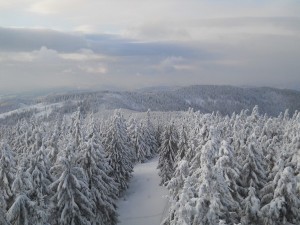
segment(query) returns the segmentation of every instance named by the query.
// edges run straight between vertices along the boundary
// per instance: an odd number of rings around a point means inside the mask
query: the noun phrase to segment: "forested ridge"
[[[58,113],[68,113],[76,111],[78,102],[84,102],[84,108],[88,110],[98,111],[104,109],[112,110],[120,108],[142,112],[146,111],[150,108],[153,111],[185,111],[190,107],[205,113],[211,113],[218,110],[222,115],[229,115],[247,108],[252,108],[256,105],[258,105],[262,114],[266,113],[271,116],[276,116],[281,112],[288,108],[293,112],[300,109],[300,105],[299,101],[300,95],[300,91],[264,87],[256,88],[251,88],[219,85],[194,85],[194,86],[166,88],[151,88],[128,91],[94,91],[70,92],[55,94],[51,93],[45,96],[27,97],[21,96],[17,96],[9,98],[0,98],[0,113],[4,113],[18,108],[32,110],[40,109],[42,107],[52,106],[54,114]]]

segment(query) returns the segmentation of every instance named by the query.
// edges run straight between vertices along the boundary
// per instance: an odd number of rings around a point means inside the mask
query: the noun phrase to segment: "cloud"
[[[0,10],[6,10],[18,8],[25,8],[30,5],[34,3],[35,2],[37,1],[35,0],[21,0],[23,1],[15,0],[12,0],[8,1],[0,1]]]
[[[1,91],[14,90],[22,90],[48,88],[59,87],[75,87],[84,85],[86,87],[92,86],[99,81],[98,78],[92,78],[96,75],[106,74],[108,70],[106,63],[111,61],[111,57],[107,57],[101,56],[88,49],[84,49],[71,53],[60,52],[43,46],[38,50],[24,52],[12,51],[0,53],[0,66],[1,70],[0,77],[1,81],[0,86]]]
[[[79,32],[86,34],[91,34],[96,32],[97,30],[94,26],[86,24],[87,25],[81,25],[74,28],[74,31]]]
[[[176,56],[181,55],[185,57],[192,56],[200,53],[189,45],[173,42],[143,42],[132,39],[122,37],[118,35],[99,34],[89,35],[84,35],[80,34],[41,29],[34,29],[0,28],[0,51],[28,51],[39,50],[42,46],[61,52],[72,53],[80,51],[83,49],[89,49],[98,54],[113,56],[149,56],[154,55],[168,56],[172,55]],[[79,56],[71,55],[64,57],[72,57],[74,59]]]
[[[159,64],[152,66],[159,71],[171,72],[180,71],[187,71],[195,69],[193,65],[190,64],[192,63],[182,57],[175,56],[171,56],[166,58],[164,58]]]
[[[78,62],[94,62],[113,60],[113,58],[98,54],[95,54],[92,50],[88,49],[82,49],[78,51],[71,53],[59,53],[58,51],[51,49],[47,48],[46,46],[42,46],[39,50],[36,50],[28,52],[0,52],[0,61],[5,62],[3,61],[10,62],[27,62],[42,61],[49,62],[59,60]]]
[[[30,51],[39,49],[43,46],[59,51],[63,51],[67,52],[74,51],[87,47],[87,43],[82,37],[81,35],[72,34],[64,32],[60,32],[52,30],[44,29],[31,29],[9,28],[0,28],[0,51]]]
[[[139,26],[130,27],[123,31],[122,34],[125,37],[143,40],[165,40],[163,41],[170,40],[186,40],[191,38],[191,37],[187,29],[180,27],[176,27],[176,24],[171,24],[174,26],[170,26],[170,24],[165,24],[161,22],[155,22],[157,23],[151,22],[153,23],[138,25]]]
[[[271,35],[294,36],[300,36],[300,17],[222,17],[216,18],[201,18],[194,20],[175,22],[177,21],[168,22],[146,23],[133,27],[129,27],[121,33],[125,36],[123,37],[152,41],[180,41],[184,42],[193,41],[226,42],[232,39],[234,41],[247,38],[247,36],[260,35]]]
[[[157,85],[214,84],[249,85],[261,85],[281,87],[291,87],[296,83],[300,83],[299,71],[300,67],[298,60],[300,56],[300,50],[296,19],[290,19],[275,26],[285,28],[279,32],[271,32],[259,33],[254,30],[252,34],[234,31],[247,22],[249,27],[259,22],[251,18],[241,22],[219,20],[198,21],[207,30],[210,24],[215,30],[216,34],[223,35],[218,38],[199,38],[194,40],[191,38],[179,40],[169,40],[161,35],[157,35],[151,40],[134,39],[120,35],[104,34],[82,34],[70,32],[63,32],[41,29],[14,29],[0,28],[0,90],[7,90],[34,89],[52,87],[95,87],[101,85],[129,87],[127,88]],[[229,26],[233,28],[229,33],[222,32],[218,33],[219,27],[223,29]],[[263,19],[258,21],[266,20],[264,27],[274,23],[275,19]],[[284,29],[290,30],[288,34],[284,34]],[[169,36],[168,31],[164,35]]]
[[[0,62],[32,62],[34,60],[34,56],[30,53],[26,52],[19,52],[12,54],[9,52],[0,52]]]
[[[83,4],[86,4],[86,1],[80,0],[62,0],[58,1],[48,0],[40,0],[42,1],[37,1],[31,4],[31,5],[28,10],[35,13],[44,14],[56,14],[66,11],[64,10],[68,10],[72,5],[72,11],[75,11],[81,8]]]
[[[102,65],[94,65],[92,66],[79,66],[79,68],[83,71],[87,73],[98,74],[106,74],[108,69],[106,69],[108,68]]]
[[[103,55],[94,53],[91,49],[81,49],[77,52],[69,53],[61,53],[60,56],[63,59],[73,61],[92,61],[109,60],[114,60],[112,59],[114,58]]]
[[[165,84],[190,84],[201,83],[205,84],[260,85],[283,87],[290,87],[300,83],[298,58],[300,58],[300,2],[292,0],[263,0],[259,1],[245,0],[228,0],[224,1],[210,0],[193,0],[187,1],[165,0],[154,0],[150,1],[132,0],[117,1],[107,0],[96,1],[92,0],[23,0],[0,1],[1,24],[5,27],[0,28],[0,90],[12,89],[65,86],[72,87],[82,86],[89,87],[101,84],[126,87],[147,86]]]

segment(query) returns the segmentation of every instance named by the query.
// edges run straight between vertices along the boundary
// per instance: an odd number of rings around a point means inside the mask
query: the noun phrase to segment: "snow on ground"
[[[159,225],[168,211],[167,190],[163,187],[159,186],[160,178],[158,174],[158,170],[156,169],[158,162],[158,157],[145,163],[136,165],[134,169],[133,176],[131,180],[129,188],[126,192],[124,197],[119,200],[118,209],[120,225]]]
[[[36,116],[41,116],[46,114],[50,114],[53,109],[55,108],[59,108],[63,106],[63,102],[59,102],[59,103],[48,104],[40,103],[32,105],[24,105],[24,106],[14,110],[0,114],[0,119],[2,119],[15,113],[20,113],[28,111],[34,109],[38,110],[39,113],[36,114]]]

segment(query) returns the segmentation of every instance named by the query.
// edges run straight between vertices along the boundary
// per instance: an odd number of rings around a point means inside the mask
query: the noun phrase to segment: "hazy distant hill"
[[[86,105],[95,109],[109,109],[122,108],[137,111],[144,111],[149,108],[154,111],[171,111],[186,110],[190,107],[205,112],[219,111],[223,114],[230,114],[235,111],[238,112],[243,109],[251,109],[258,104],[261,113],[266,113],[270,115],[276,115],[288,108],[292,113],[296,110],[300,110],[300,91],[286,90],[265,87],[259,88],[244,88],[229,86],[195,85],[182,88],[169,89],[163,90],[155,88],[128,92],[128,91],[121,92],[115,91],[104,91],[66,94],[64,95],[53,95],[40,99],[41,102],[54,103],[66,101],[85,101]]]

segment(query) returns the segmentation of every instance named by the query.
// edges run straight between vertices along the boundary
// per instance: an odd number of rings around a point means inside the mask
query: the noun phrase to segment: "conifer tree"
[[[10,225],[10,224],[7,219],[6,216],[6,215],[3,209],[5,208],[0,204],[0,224],[3,225]]]
[[[214,171],[217,177],[217,187],[216,189],[219,195],[217,196],[220,201],[225,207],[225,211],[228,217],[223,219],[230,224],[233,223],[237,223],[239,220],[239,215],[241,210],[240,203],[242,201],[242,197],[240,196],[238,191],[240,187],[238,183],[238,179],[240,175],[240,165],[234,161],[234,153],[232,147],[226,141],[222,141],[219,151],[218,158],[214,167]]]
[[[47,147],[46,152],[48,153],[48,157],[51,163],[54,164],[56,162],[59,152],[59,144],[58,146],[59,138],[59,129],[57,124],[54,129],[55,129],[50,138],[48,142],[47,143]]]
[[[187,134],[185,126],[182,126],[180,130],[179,137],[178,148],[178,152],[176,158],[176,162],[178,162],[183,159],[185,158],[185,154],[187,154],[188,148],[188,141]]]
[[[134,149],[135,147],[137,161],[142,162],[144,162],[148,157],[148,160],[151,156],[150,146],[146,144],[146,136],[142,127],[144,126],[141,124],[137,124],[135,130],[135,136]]]
[[[88,139],[83,148],[80,156],[78,162],[81,165],[87,177],[88,186],[91,193],[91,197],[93,202],[94,202],[95,208],[93,211],[95,215],[95,218],[92,224],[99,225],[113,225],[117,223],[116,200],[117,198],[116,193],[118,193],[118,186],[112,177],[108,174],[112,172],[112,168],[109,166],[108,161],[105,157],[105,154],[94,124],[92,119],[89,125],[89,132]]]
[[[151,116],[151,112],[149,108],[147,112],[147,117],[145,123],[143,123],[142,130],[144,131],[144,135],[146,143],[150,151],[150,157],[152,157],[156,152],[157,154],[158,149],[158,145],[155,132],[155,128],[152,122]]]
[[[18,166],[14,181],[13,182],[12,186],[12,190],[14,193],[15,194],[22,193],[29,194],[32,192],[33,188],[33,183],[31,174],[28,171],[27,173],[27,168],[26,168],[29,161],[27,158],[23,158]]]
[[[258,148],[258,145],[253,142],[251,142],[248,147],[248,151],[246,157],[246,159],[242,162],[243,167],[241,175],[241,182],[244,188],[249,189],[247,188],[251,187],[255,188],[256,192],[258,192],[263,188],[266,183],[267,178],[266,180],[265,162],[263,161],[263,157],[261,152]],[[241,194],[243,195],[244,193],[244,197],[246,197],[245,192]]]
[[[72,156],[68,158],[60,158],[59,163],[56,167],[61,171],[61,175],[57,180],[52,183],[50,187],[55,193],[52,199],[54,207],[53,209],[54,215],[52,223],[57,223],[63,225],[91,225],[94,218],[93,208],[95,207],[93,202],[91,200],[91,194],[89,190],[86,177],[82,168],[74,164],[73,164]]]
[[[244,208],[241,220],[241,224],[246,225],[248,224],[251,225],[259,224],[260,217],[260,209],[261,203],[260,205],[260,200],[257,196],[259,195],[256,193],[256,189],[255,189],[252,184],[248,189],[248,194],[246,198],[242,201],[243,208]]]
[[[119,191],[118,196],[124,190],[128,188],[128,182],[130,177],[133,170],[132,155],[132,148],[130,144],[130,140],[128,136],[126,131],[126,127],[124,119],[118,110],[111,119],[109,127],[108,128],[104,140],[104,144],[105,150],[109,160],[109,164],[112,168],[112,174],[109,174],[112,176],[119,186]]]
[[[174,173],[173,177],[168,184],[167,187],[172,197],[173,195],[175,200],[176,198],[177,200],[178,194],[182,188],[185,182],[185,181],[189,175],[189,166],[187,161],[185,160],[181,160],[178,164]]]
[[[50,163],[47,156],[43,144],[40,149],[30,158],[30,164],[27,170],[28,173],[31,174],[32,180],[32,186],[33,186],[32,190],[29,194],[31,201],[35,202],[35,209],[33,213],[33,218],[34,224],[46,224],[49,215],[48,211],[49,203],[49,197],[51,193],[49,186],[52,183],[53,179],[50,173]]]
[[[80,146],[80,145],[82,142],[83,137],[81,128],[82,126],[82,117],[80,107],[78,110],[73,116],[72,120],[72,124],[70,128],[70,132],[71,136],[73,139],[75,143],[75,146]]]
[[[1,143],[0,146],[0,191],[1,189],[4,200],[3,198],[3,209],[6,210],[6,207],[11,204],[10,203],[12,200],[13,196],[12,185],[15,178],[14,178],[16,171],[15,167],[16,163],[12,152],[9,145],[5,143]]]
[[[134,164],[137,160],[138,162],[136,153],[137,151],[136,141],[137,139],[137,131],[136,133],[137,127],[137,122],[135,118],[130,118],[127,124],[127,130],[130,141],[132,148],[133,152],[132,153],[132,161]]]
[[[41,146],[41,148],[31,157],[30,161],[30,165],[27,171],[30,175],[31,174],[32,179],[33,191],[30,193],[35,197],[37,197],[39,193],[43,196],[49,194],[49,185],[52,183],[53,179],[50,173],[50,163],[46,154],[45,150],[43,146]]]
[[[263,206],[261,210],[263,215],[263,223],[267,225],[291,224],[295,225],[300,223],[300,200],[299,193],[297,190],[297,181],[295,176],[295,172],[293,168],[288,166],[282,172],[277,174],[274,181],[275,186],[274,187],[274,194],[273,198],[270,203]]]
[[[178,196],[170,202],[171,204],[169,211],[169,217],[165,220],[165,224],[176,225],[185,225],[194,224],[193,221],[196,214],[196,210],[195,206],[196,204],[195,191],[192,186],[193,182],[191,177],[189,175],[185,180],[185,181],[182,188],[179,193],[178,191]]]
[[[18,168],[15,179],[12,185],[12,189],[15,197],[13,203],[10,207],[7,213],[7,218],[12,225],[29,225],[34,224],[33,218],[35,206],[35,204],[29,197],[33,189],[32,180],[31,174],[27,172],[25,167],[26,163],[26,159],[22,159]]]
[[[191,183],[191,179],[189,176],[189,171],[188,163],[185,159],[179,162],[173,177],[168,184],[167,187],[170,193],[170,203],[169,216],[165,222],[169,221],[169,224],[190,224],[193,215],[192,200],[194,194],[192,188]]]
[[[35,127],[32,132],[31,136],[29,138],[29,149],[27,151],[27,155],[28,153],[33,155],[34,154],[40,149],[43,143],[42,133],[39,129],[38,127]]]
[[[20,192],[17,196],[13,204],[10,208],[7,213],[7,217],[11,224],[12,225],[30,225],[34,224],[33,218],[32,216],[34,209],[35,205],[34,202],[29,199],[26,193]]]
[[[177,132],[175,128],[173,121],[170,125],[166,126],[164,131],[162,134],[162,143],[159,149],[159,160],[158,164],[159,174],[161,178],[161,180],[160,184],[162,185],[166,185],[168,181],[172,178],[175,166],[175,158],[178,150],[177,141]]]

